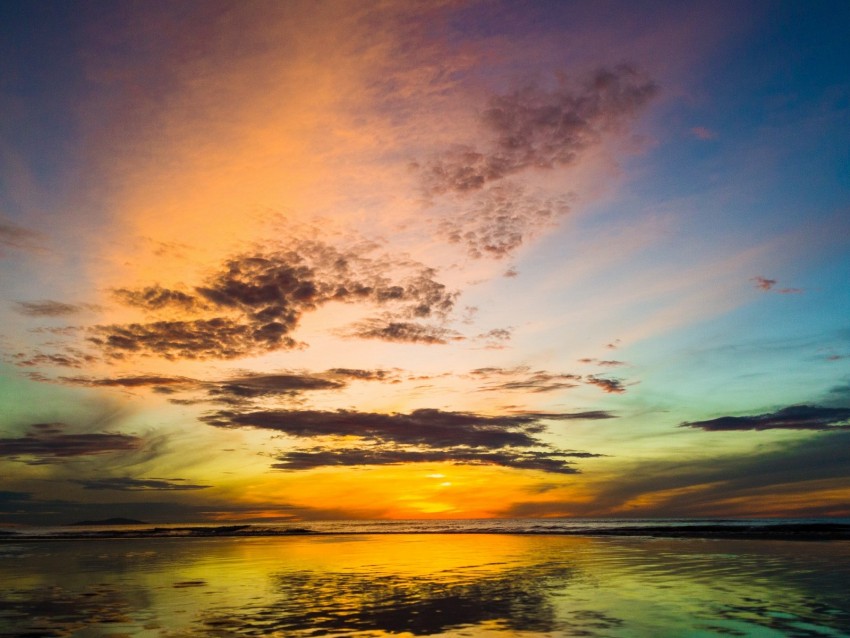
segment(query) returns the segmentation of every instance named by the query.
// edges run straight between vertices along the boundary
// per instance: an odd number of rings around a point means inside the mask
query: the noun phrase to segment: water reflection
[[[490,535],[394,535],[390,536],[120,540],[0,545],[0,636],[154,637],[237,636],[465,636],[469,637],[542,636],[850,636],[850,607],[845,588],[850,579],[850,543],[708,540],[666,540]]]

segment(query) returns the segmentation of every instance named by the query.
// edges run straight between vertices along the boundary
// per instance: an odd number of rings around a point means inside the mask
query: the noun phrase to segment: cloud
[[[625,393],[625,387],[623,382],[617,379],[604,378],[593,375],[582,375],[570,373],[555,373],[542,370],[532,371],[525,365],[512,368],[487,367],[473,370],[469,373],[473,378],[487,382],[478,391],[503,391],[526,390],[537,393],[542,393],[572,388],[576,387],[580,384],[597,386],[607,393]]]
[[[623,361],[615,360],[602,360],[595,358],[583,358],[578,360],[580,363],[589,364],[594,364],[598,366],[609,367],[617,367],[622,366],[627,364]]]
[[[14,307],[17,312],[24,315],[34,317],[60,317],[72,315],[88,310],[98,309],[97,306],[90,304],[71,304],[49,300],[31,302],[16,302]]]
[[[138,307],[148,310],[157,310],[167,307],[177,307],[185,310],[201,308],[205,306],[196,296],[182,291],[165,288],[157,284],[139,289],[118,288],[112,291],[114,297],[120,302],[126,305]]]
[[[541,229],[552,226],[561,217],[570,211],[565,198],[539,198],[526,193],[521,186],[511,183],[502,183],[488,188],[477,195],[471,207],[453,213],[439,222],[438,234],[450,243],[464,245],[469,256],[475,259],[486,257],[497,259],[508,257],[528,239],[536,235]]]
[[[395,321],[384,318],[371,318],[354,324],[341,334],[345,336],[366,339],[375,339],[392,342],[417,343],[432,345],[443,345],[453,341],[463,340],[464,338],[461,334],[451,329],[439,326],[428,325],[415,322]]]
[[[207,423],[217,427],[234,428],[247,427],[265,429],[304,439],[323,439],[322,445],[291,450],[280,454],[274,468],[296,470],[327,466],[381,465],[420,462],[450,462],[460,464],[492,464],[521,469],[533,469],[558,473],[577,473],[566,459],[599,456],[592,453],[556,450],[535,436],[545,431],[543,421],[585,418],[607,418],[597,414],[518,413],[510,415],[492,416],[463,412],[450,412],[433,409],[420,409],[407,414],[398,413],[388,414],[341,410],[335,411],[297,410],[220,411],[201,418]],[[352,436],[363,442],[356,447],[345,446]],[[337,444],[329,443],[327,439],[338,440]]]
[[[701,126],[690,128],[690,132],[692,136],[699,140],[704,141],[715,139],[717,136],[716,132],[709,129]]]
[[[75,368],[82,368],[86,364],[94,362],[97,358],[72,348],[68,348],[65,353],[44,353],[37,351],[31,354],[21,353],[17,353],[12,356],[14,360],[15,365],[22,367],[31,367],[47,365]]]
[[[185,377],[153,374],[110,377],[62,376],[55,380],[64,384],[92,387],[133,389],[148,388],[160,394],[193,393],[203,393],[206,398],[172,399],[173,403],[192,404],[208,402],[232,405],[242,405],[254,399],[269,397],[294,397],[307,392],[327,390],[340,390],[347,387],[348,381],[376,381],[390,383],[399,383],[398,371],[333,368],[324,372],[314,373],[289,371],[262,373],[245,372],[227,378],[203,380]]]
[[[0,218],[0,245],[32,252],[41,250],[43,245],[43,235]]]
[[[231,402],[268,396],[278,396],[283,395],[292,396],[306,391],[342,389],[346,384],[336,380],[305,374],[265,374],[255,373],[232,378],[224,382],[208,383],[208,392],[211,396]]]
[[[74,457],[97,455],[121,451],[137,450],[143,441],[138,437],[114,433],[97,433],[65,434],[64,431],[68,426],[62,423],[39,423],[30,425],[27,436],[16,438],[0,438],[0,456],[32,465],[38,465],[57,462]]]
[[[337,411],[299,410],[274,410],[247,412],[222,411],[203,418],[206,423],[221,427],[251,427],[274,430],[298,437],[333,436],[355,436],[365,440],[437,447],[445,445],[496,448],[510,446],[528,446],[537,444],[537,440],[530,435],[544,430],[536,418],[523,415],[488,416],[462,412],[449,412],[433,409],[420,409],[407,414],[388,414],[342,410]]]
[[[590,376],[585,377],[586,383],[597,386],[607,393],[611,393],[620,394],[625,393],[626,389],[622,381],[618,379],[607,378],[590,375]]]
[[[398,370],[392,370],[377,369],[371,370],[342,368],[333,368],[326,371],[325,374],[345,378],[368,381],[384,381],[394,383],[398,381]]]
[[[140,479],[128,477],[114,477],[112,478],[88,479],[75,480],[74,482],[89,490],[134,491],[188,491],[205,489],[211,486],[187,483],[182,479]]]
[[[782,294],[799,294],[805,292],[805,290],[800,288],[791,288],[787,287],[783,288],[775,289],[775,287],[778,282],[774,279],[769,279],[762,276],[755,276],[749,280],[754,282],[756,287],[764,291],[773,291]]]
[[[539,419],[556,420],[602,420],[616,418],[616,415],[608,411],[597,410],[587,411],[567,413],[533,412],[521,412],[525,416]]]
[[[375,466],[431,462],[443,462],[466,465],[494,465],[519,469],[537,470],[552,473],[575,474],[580,472],[569,464],[567,459],[575,457],[588,457],[599,456],[586,453],[560,453],[552,451],[510,450],[490,451],[471,449],[457,449],[421,450],[375,446],[371,447],[344,448],[318,447],[305,450],[296,450],[284,453],[277,457],[278,462],[271,466],[276,469],[291,470],[304,470],[322,467],[359,466]]]
[[[576,387],[581,379],[580,375],[565,373],[553,373],[541,370],[533,371],[524,366],[513,368],[499,368],[493,367],[481,368],[470,371],[470,375],[477,379],[487,381],[480,389],[480,391],[501,391],[528,390],[535,393],[542,393]],[[501,379],[514,377],[506,381],[491,382],[490,379]]]
[[[487,349],[503,349],[507,347],[507,343],[512,339],[512,328],[496,328],[480,334],[474,337],[474,341],[483,342],[483,347]]]
[[[599,142],[604,133],[618,129],[624,121],[634,116],[657,92],[657,86],[645,76],[630,66],[622,65],[612,69],[602,69],[571,86],[563,80],[557,90],[549,91],[533,86],[491,98],[489,106],[481,115],[481,123],[488,138],[484,149],[460,145],[426,163],[423,170],[423,179],[426,191],[431,194],[451,192],[462,193],[480,190],[488,184],[527,169],[549,169],[574,163],[583,151]]]
[[[796,405],[783,408],[775,412],[751,416],[725,416],[710,420],[681,423],[679,427],[688,427],[701,429],[707,431],[732,431],[777,429],[822,431],[850,429],[850,408],[821,407],[809,405]]]
[[[850,432],[835,431],[800,440],[763,444],[751,452],[670,459],[628,461],[612,479],[589,486],[590,496],[578,501],[540,501],[515,503],[498,514],[504,516],[601,516],[620,515],[653,517],[764,516],[847,515],[847,502],[812,503],[811,496],[816,490],[845,490],[850,466]]]
[[[371,324],[356,329],[349,335],[398,341],[438,342],[454,336],[451,331],[420,326],[408,320],[435,317],[444,318],[452,311],[457,295],[435,279],[436,271],[416,262],[384,256],[370,257],[371,246],[344,251],[317,241],[294,241],[290,250],[252,252],[228,259],[200,285],[189,292],[162,287],[158,284],[137,289],[121,288],[113,292],[123,303],[156,315],[178,309],[195,317],[176,320],[169,316],[150,322],[95,326],[89,340],[111,356],[144,355],[175,359],[227,359],[301,346],[291,335],[298,325],[303,314],[331,302],[365,304],[387,308],[388,323],[382,326]]]

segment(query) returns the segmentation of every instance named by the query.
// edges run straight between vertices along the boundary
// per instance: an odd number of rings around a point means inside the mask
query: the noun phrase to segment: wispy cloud
[[[522,390],[541,393],[573,388],[583,384],[596,386],[608,393],[622,393],[626,391],[625,385],[621,380],[593,375],[584,375],[572,373],[558,373],[541,370],[533,371],[525,366],[509,368],[489,367],[471,370],[469,375],[476,380],[485,381],[479,391],[509,391]]]
[[[141,446],[143,440],[138,437],[115,433],[64,433],[68,426],[62,423],[39,423],[29,426],[26,436],[15,438],[0,438],[0,456],[32,465],[39,465],[59,462],[75,457],[98,455],[116,452],[136,450]]]
[[[781,294],[797,294],[805,292],[804,289],[787,287],[780,288],[776,288],[777,283],[778,283],[776,279],[771,279],[761,276],[757,276],[750,279],[752,280],[757,288],[766,292],[771,291]]]
[[[114,477],[110,478],[82,479],[73,481],[85,489],[90,490],[131,491],[140,491],[144,492],[155,491],[189,491],[205,489],[211,486],[188,483],[181,479],[145,479],[126,477]]]
[[[767,430],[774,429],[803,430],[815,430],[822,431],[831,430],[850,429],[850,408],[844,408],[822,407],[810,405],[796,405],[783,408],[775,412],[749,416],[726,416],[704,421],[682,422],[679,427],[697,428],[707,431]]]
[[[31,230],[13,223],[0,217],[0,247],[8,247],[31,252],[36,252],[43,249],[44,242],[44,238],[42,234]]]
[[[64,317],[78,314],[85,311],[97,310],[98,306],[91,304],[72,304],[51,300],[40,300],[42,301],[24,302],[16,302],[14,308],[18,313],[32,317]]]

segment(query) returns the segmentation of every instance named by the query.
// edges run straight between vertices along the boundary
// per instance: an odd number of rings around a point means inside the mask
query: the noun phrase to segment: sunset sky
[[[0,524],[48,524],[121,516],[153,522],[353,518],[850,516],[850,5],[846,2],[693,2],[305,1],[276,2],[4,2],[0,19]]]

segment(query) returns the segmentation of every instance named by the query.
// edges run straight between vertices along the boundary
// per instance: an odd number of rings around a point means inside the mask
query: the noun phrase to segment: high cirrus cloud
[[[95,326],[89,340],[113,357],[132,355],[156,356],[171,359],[225,359],[296,347],[300,344],[291,336],[303,314],[330,302],[369,304],[387,309],[389,320],[383,328],[355,326],[350,335],[394,341],[441,342],[434,330],[410,321],[435,317],[444,318],[452,311],[457,295],[438,282],[434,270],[409,260],[374,257],[355,251],[342,251],[320,242],[296,241],[291,250],[245,254],[229,259],[201,285],[185,290],[169,289],[156,284],[138,289],[121,288],[114,293],[122,303],[145,310],[152,320],[141,322]],[[176,309],[191,318],[173,318]]]
[[[811,405],[796,405],[783,408],[774,412],[750,416],[725,416],[709,420],[680,423],[680,427],[688,427],[711,431],[762,430],[775,429],[800,430],[812,430],[821,431],[850,429],[850,408],[834,407],[823,407]]]
[[[389,414],[351,411],[289,410],[220,411],[203,417],[204,422],[217,427],[232,428],[248,427],[269,430],[300,439],[321,440],[321,445],[289,450],[280,454],[275,468],[295,470],[327,466],[380,465],[417,462],[449,462],[459,464],[487,464],[560,473],[576,473],[567,459],[599,456],[591,453],[557,450],[537,437],[547,429],[542,421],[603,418],[597,413],[567,413],[563,414],[523,413],[497,416],[483,415],[466,412],[450,412],[434,409],[420,409],[407,414],[397,413]],[[356,448],[346,444],[352,437],[361,442]],[[334,446],[328,439],[343,443]]]
[[[65,433],[67,426],[62,423],[39,423],[29,426],[26,436],[15,438],[0,438],[0,457],[5,457],[32,465],[40,465],[59,462],[66,459],[117,452],[136,450],[141,447],[142,438],[116,433]]]

